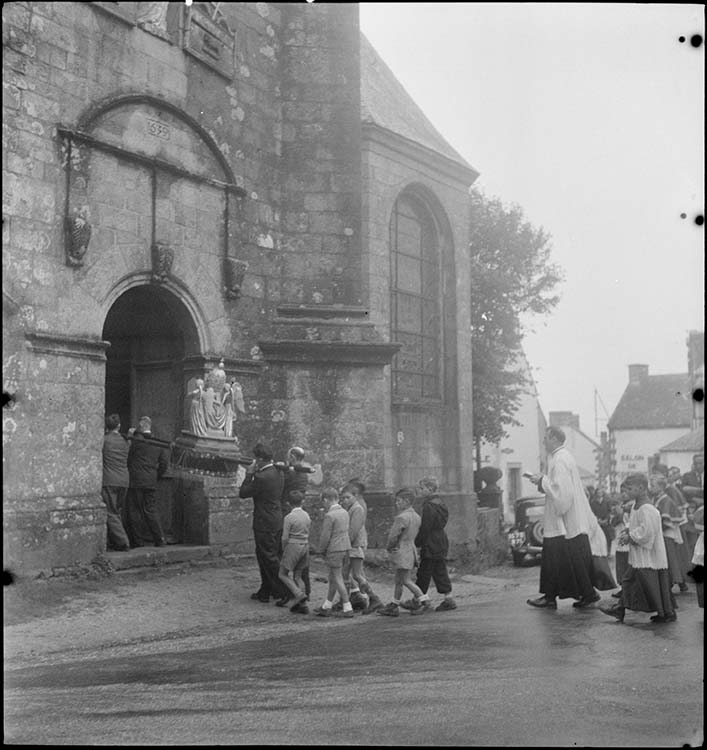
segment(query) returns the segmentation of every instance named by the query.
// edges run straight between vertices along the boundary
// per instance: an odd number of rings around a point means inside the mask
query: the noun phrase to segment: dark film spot
[[[679,38],[679,42],[682,43],[686,42],[685,41],[685,37],[684,36],[680,36]]]
[[[704,222],[704,218],[702,215],[698,215],[695,219],[695,224],[699,225],[697,226],[702,226]]]
[[[13,573],[9,570],[3,569],[3,585],[8,586],[13,584],[15,580]]]
[[[693,399],[698,402],[702,402],[704,399],[704,390],[701,388],[696,388],[693,392]]]
[[[691,37],[690,42],[693,47],[698,48],[701,46],[703,40],[701,35],[697,34],[696,34]]]

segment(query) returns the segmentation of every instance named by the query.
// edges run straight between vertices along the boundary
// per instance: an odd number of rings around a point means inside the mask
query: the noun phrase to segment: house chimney
[[[629,374],[629,384],[639,384],[643,380],[648,377],[649,371],[649,366],[642,364],[631,364],[628,366]]]
[[[556,411],[554,412],[549,412],[549,422],[551,426],[564,427],[570,427],[579,431],[579,416],[569,411]]]

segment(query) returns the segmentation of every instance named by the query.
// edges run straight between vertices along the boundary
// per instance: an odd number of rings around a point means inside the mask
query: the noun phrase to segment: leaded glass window
[[[413,401],[440,398],[441,337],[440,324],[440,287],[439,256],[437,236],[431,215],[419,201],[407,196],[398,199],[393,212],[390,228],[391,252],[391,338],[402,345],[392,364],[393,395],[404,400]]]

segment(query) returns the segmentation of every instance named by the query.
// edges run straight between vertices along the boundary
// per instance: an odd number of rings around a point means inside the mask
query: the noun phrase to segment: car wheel
[[[528,538],[532,540],[536,544],[540,546],[542,545],[544,536],[544,526],[542,521],[536,521],[532,526],[527,534]]]
[[[525,553],[513,549],[512,554],[513,562],[514,566],[519,567],[523,566],[525,557]]]

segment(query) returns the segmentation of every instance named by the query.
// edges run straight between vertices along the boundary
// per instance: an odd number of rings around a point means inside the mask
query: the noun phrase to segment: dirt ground
[[[263,629],[299,628],[309,616],[292,615],[287,609],[252,601],[249,596],[259,585],[258,567],[253,557],[245,557],[235,561],[161,568],[149,568],[79,579],[56,579],[25,581],[4,586],[4,650],[6,660],[45,659],[66,651],[116,646],[145,641],[189,637],[198,638],[209,633],[237,628],[238,636],[245,638],[256,627],[261,634]],[[509,564],[484,571],[484,575],[470,575],[461,570],[450,570],[455,597],[461,607],[468,601],[496,596],[503,591],[520,588],[518,595],[531,595],[537,589],[537,571],[518,569]],[[366,569],[369,580],[381,598],[388,602],[392,597],[393,573],[384,567]],[[311,603],[316,606],[323,601],[326,591],[326,570],[322,560],[313,557],[311,565],[312,590]],[[432,588],[430,592],[433,604],[442,599]]]

